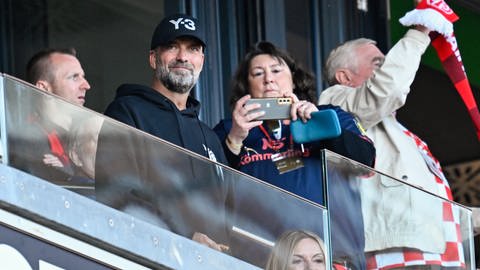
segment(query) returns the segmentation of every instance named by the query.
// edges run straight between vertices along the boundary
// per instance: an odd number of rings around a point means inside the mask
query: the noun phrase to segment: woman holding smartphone
[[[323,190],[321,185],[310,183],[318,181],[319,174],[320,149],[327,149],[369,166],[373,165],[375,157],[375,150],[371,142],[362,131],[352,115],[335,106],[327,105],[317,106],[316,90],[314,76],[299,65],[285,52],[279,49],[269,42],[260,42],[253,47],[240,63],[234,76],[232,86],[232,93],[230,102],[232,107],[232,119],[222,120],[214,129],[222,141],[230,166],[251,175],[321,204],[323,204]],[[337,114],[342,131],[339,137],[321,141],[316,141],[301,145],[294,142],[290,132],[290,121],[300,120],[307,123],[314,111],[333,109]],[[292,101],[289,120],[271,119],[265,114],[269,112],[260,108],[261,104],[251,99],[277,98],[282,99],[288,98]],[[295,160],[297,167],[288,167],[286,171],[280,168],[275,161],[277,157],[289,165],[287,158]],[[305,182],[299,185],[297,181]]]
[[[260,42],[251,49],[240,63],[233,78],[231,99],[232,119],[222,120],[214,129],[222,142],[230,166],[243,172],[317,203],[324,204],[324,192],[321,161],[321,149],[327,149],[369,166],[373,166],[375,158],[375,148],[359,126],[352,115],[335,106],[329,105],[317,106],[315,80],[313,75],[304,69],[287,53],[268,42]],[[328,205],[333,208],[338,207],[339,214],[345,215],[337,229],[342,231],[340,239],[350,239],[349,243],[332,241],[335,255],[335,248],[339,257],[347,258],[356,269],[364,269],[363,240],[363,226],[360,205],[360,198],[356,191],[348,187],[348,181],[339,181],[338,190],[345,194],[339,194],[339,202]],[[290,133],[290,121],[300,120],[305,122],[310,120],[312,113],[328,109],[334,110],[340,122],[341,133],[338,137],[301,144],[295,143]],[[258,120],[265,117],[265,110],[258,110],[261,104],[248,101],[253,98],[291,98],[290,120]],[[235,194],[235,207],[237,212],[250,211],[251,207],[260,207],[268,201],[252,202],[248,195]],[[336,190],[333,186],[329,191]]]

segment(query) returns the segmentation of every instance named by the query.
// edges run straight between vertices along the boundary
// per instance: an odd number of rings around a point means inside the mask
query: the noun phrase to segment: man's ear
[[[349,86],[351,80],[349,70],[345,69],[339,69],[335,74],[335,78],[337,82],[341,85],[345,85]]]
[[[152,69],[156,70],[156,56],[157,58],[155,51],[153,50],[151,50],[149,56],[149,62]]]
[[[51,87],[50,83],[44,80],[40,80],[35,83],[35,86],[45,91],[52,93],[53,91],[52,87]]]

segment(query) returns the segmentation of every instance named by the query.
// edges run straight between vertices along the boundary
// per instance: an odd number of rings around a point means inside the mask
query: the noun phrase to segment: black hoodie
[[[161,141],[144,133],[128,128],[119,123],[105,120],[99,135],[96,160],[95,177],[96,194],[97,200],[118,209],[124,210],[137,217],[167,228],[177,233],[190,238],[194,232],[204,233],[219,243],[225,243],[225,204],[229,185],[223,174],[223,168],[197,156],[193,157],[178,150],[178,147]],[[116,98],[108,107],[105,114],[115,119],[208,158],[218,160],[226,165],[226,159],[220,142],[216,134],[205,124],[198,119],[199,102],[189,96],[186,109],[181,111],[167,98],[151,88],[139,85],[126,84],[118,88]]]
[[[119,87],[114,101],[107,108],[104,114],[129,125],[204,156],[212,159],[211,152],[209,156],[207,148],[211,150],[218,161],[227,165],[222,146],[216,135],[205,123],[201,122],[198,118],[200,107],[200,103],[190,96],[187,101],[187,107],[184,111],[179,111],[174,103],[154,89],[145,86],[134,84],[124,84]]]

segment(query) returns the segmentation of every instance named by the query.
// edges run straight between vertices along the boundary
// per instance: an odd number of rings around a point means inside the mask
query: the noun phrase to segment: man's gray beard
[[[174,92],[183,94],[184,93],[188,93],[193,87],[196,81],[193,72],[180,72],[168,71],[166,67],[160,65],[156,71],[156,75],[157,79],[161,81],[164,86],[168,89]]]

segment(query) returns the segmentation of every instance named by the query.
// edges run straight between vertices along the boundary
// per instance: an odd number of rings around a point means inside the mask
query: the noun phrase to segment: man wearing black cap
[[[114,207],[125,209],[125,201],[135,201],[136,206],[140,203],[146,209],[154,213],[172,231],[206,244],[221,251],[225,246],[216,244],[209,237],[213,238],[218,242],[223,242],[215,232],[210,233],[214,223],[221,223],[218,213],[224,213],[226,190],[221,169],[215,166],[206,166],[195,159],[188,159],[186,154],[171,157],[159,146],[158,141],[148,140],[138,134],[133,134],[107,123],[105,123],[99,136],[96,166],[96,193],[99,200]],[[177,14],[163,19],[155,29],[151,41],[149,64],[153,71],[153,79],[151,87],[135,84],[123,84],[118,88],[115,99],[106,109],[105,115],[187,149],[212,160],[227,163],[220,141],[214,132],[198,118],[200,103],[188,94],[197,82],[203,66],[205,45],[204,28],[196,18],[183,14]],[[209,204],[204,205],[188,201],[196,196],[210,199]],[[165,167],[171,159],[185,167],[179,170]],[[126,189],[117,185],[123,181],[131,187]],[[116,191],[116,198],[112,200],[112,190]],[[167,194],[168,200],[158,194]],[[173,198],[177,193],[182,196]],[[179,211],[184,215],[179,218]],[[218,208],[209,208],[213,205]]]
[[[153,33],[149,58],[149,63],[154,75],[151,87],[133,84],[124,84],[119,87],[114,101],[107,108],[104,114],[113,118],[214,160],[224,161],[224,155],[221,145],[215,135],[208,126],[198,120],[200,105],[198,101],[188,95],[196,83],[203,66],[205,45],[203,27],[197,19],[183,14],[166,17],[161,21]],[[191,130],[199,128],[201,130]]]

